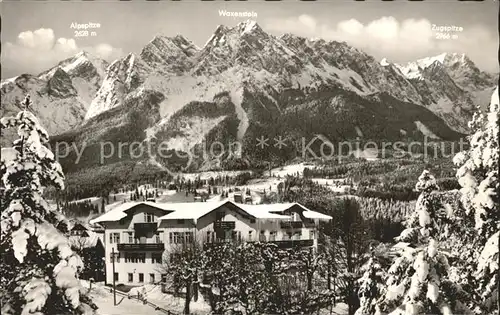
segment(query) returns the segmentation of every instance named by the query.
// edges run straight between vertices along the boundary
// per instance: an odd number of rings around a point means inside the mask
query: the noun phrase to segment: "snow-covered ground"
[[[72,201],[68,202],[71,203],[69,204],[74,203],[87,202],[88,201],[92,203],[93,203],[99,200],[101,198],[97,197],[88,197],[90,198],[85,198],[77,200]]]
[[[271,170],[271,176],[276,177],[284,177],[287,175],[295,175],[298,173],[300,177],[301,176],[303,175],[303,172],[306,167],[310,167],[308,168],[315,167],[311,165],[307,165],[306,163],[299,163],[297,164],[292,164],[281,167],[275,168]]]
[[[165,313],[161,311],[157,311],[152,307],[144,304],[134,299],[128,299],[128,298],[117,294],[117,305],[114,305],[113,295],[110,289],[100,284],[93,284],[92,289],[89,293],[92,300],[98,307],[96,311],[96,315],[138,315],[142,314],[155,315],[164,315]],[[82,281],[82,285],[88,289],[88,283]]]
[[[335,179],[315,178],[310,179],[317,184],[326,186],[326,187],[335,192],[344,193],[348,192],[350,186],[344,184],[344,179]]]
[[[414,123],[418,129],[423,135],[433,139],[440,139],[439,137],[434,134],[431,130],[420,121],[415,121]]]
[[[251,173],[251,171],[241,171],[236,170],[232,171],[210,171],[194,173],[180,173],[175,175],[179,176],[185,180],[189,180],[193,181],[197,178],[200,178],[200,180],[207,180],[211,178],[222,177],[226,176],[233,177],[243,173]]]
[[[177,297],[172,296],[174,295],[163,293],[161,291],[161,285],[148,284],[140,287],[132,288],[129,292],[130,295],[136,295],[139,293],[148,300],[147,301],[166,309],[173,311],[180,314],[183,311],[185,302],[183,298]],[[208,304],[204,301],[202,296],[200,294],[197,301],[192,300],[190,304],[190,310],[191,314],[207,314],[210,312],[210,308]]]

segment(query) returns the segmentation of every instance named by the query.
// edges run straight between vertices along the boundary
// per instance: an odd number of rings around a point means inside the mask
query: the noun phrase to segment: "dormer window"
[[[154,221],[154,215],[150,213],[144,213],[144,222],[149,223],[155,222]]]

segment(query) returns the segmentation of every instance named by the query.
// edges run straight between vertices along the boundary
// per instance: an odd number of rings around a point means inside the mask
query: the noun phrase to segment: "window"
[[[155,281],[155,275],[152,273],[150,273],[150,283],[154,283]]]
[[[276,231],[272,231],[270,232],[270,236],[269,240],[271,241],[275,241],[276,239],[277,232]]]
[[[163,233],[164,232],[160,231],[155,235],[155,241],[157,244],[162,243],[163,243]]]
[[[295,221],[299,221],[299,214],[295,212],[292,214],[292,220]]]
[[[253,234],[252,231],[249,231],[248,234],[248,239],[250,242],[253,238]]]
[[[110,243],[120,243],[120,233],[110,233]]]
[[[184,233],[185,235],[185,239],[186,243],[190,244],[193,243],[194,235],[193,237],[193,232],[186,232]]]
[[[174,244],[180,244],[181,242],[180,234],[181,233],[177,232],[172,233],[174,234],[173,240],[174,238]]]
[[[259,241],[266,241],[266,237],[265,232],[266,231],[262,230],[261,229],[259,237]]]
[[[162,253],[152,253],[152,263],[154,263],[161,264],[162,262]]]
[[[207,235],[206,242],[210,243],[211,241],[211,234],[212,232],[211,231],[207,231]]]
[[[115,262],[118,263],[120,262],[120,253],[115,252],[114,254],[115,260],[116,258]],[[110,253],[110,263],[113,263],[113,253]]]
[[[133,282],[133,274],[132,273],[128,273],[128,282]]]
[[[315,231],[314,230],[310,230],[309,233],[309,239],[313,239],[314,241],[315,237]]]
[[[241,231],[233,231],[232,234],[232,240],[235,241],[236,241],[240,242],[241,240]]]
[[[119,281],[119,275],[116,271],[114,274],[114,281]]]
[[[146,223],[150,223],[154,222],[154,215],[150,213],[144,213],[144,220]]]
[[[293,235],[293,239],[296,240],[300,240],[302,235],[301,231],[297,232],[296,231]]]
[[[133,234],[133,232],[128,232],[128,242],[130,243],[134,243]]]
[[[146,261],[146,254],[144,253],[125,253],[125,257],[124,258],[126,263],[145,263]]]
[[[144,282],[144,274],[143,273],[139,273],[139,282],[142,283]]]
[[[194,236],[193,232],[170,232],[169,235],[169,242],[172,244],[176,244],[193,243],[194,237]]]
[[[286,232],[288,233],[283,234],[283,240],[291,240],[292,236],[292,233],[290,232]]]
[[[254,219],[250,219],[250,223],[253,224],[257,221]]]

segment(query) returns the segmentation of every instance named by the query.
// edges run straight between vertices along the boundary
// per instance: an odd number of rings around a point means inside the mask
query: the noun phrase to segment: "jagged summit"
[[[243,22],[242,22],[237,25],[242,35],[253,32],[254,31],[262,31],[262,30],[255,20],[248,20]]]
[[[426,107],[457,130],[462,130],[462,121],[454,116],[469,117],[467,112],[460,110],[470,108],[470,95],[456,86],[487,86],[488,82],[466,55],[459,53],[446,53],[424,58],[402,65],[395,64],[385,58],[377,60],[363,51],[341,41],[329,41],[319,38],[311,39],[287,33],[279,37],[266,33],[254,19],[230,25],[218,25],[204,47],[199,48],[183,35],[168,36],[161,34],[153,37],[138,54],[130,54],[117,60],[100,73],[96,69],[102,69],[88,51],[82,51],[47,71],[45,80],[36,77],[26,80],[23,86],[36,85],[43,94],[48,90],[47,82],[53,74],[57,74],[51,84],[51,95],[68,101],[88,95],[88,99],[84,103],[86,124],[103,118],[90,119],[114,108],[121,107],[116,113],[126,111],[127,101],[136,98],[141,100],[148,95],[159,95],[154,102],[158,108],[158,113],[148,117],[146,135],[155,138],[160,130],[174,128],[176,119],[184,118],[190,111],[197,113],[190,124],[187,138],[169,138],[173,146],[189,141],[194,143],[210,132],[210,128],[217,128],[217,135],[229,124],[238,131],[233,135],[241,140],[247,131],[262,123],[272,113],[278,117],[298,104],[315,99],[314,91],[323,90],[347,91],[371,102],[382,99],[386,94],[401,101]],[[216,102],[226,102],[225,97],[229,98],[234,107],[234,114],[230,107],[220,117],[212,113],[198,112],[196,102],[213,102],[214,96],[225,92],[229,94]],[[16,87],[21,80],[16,78],[2,84],[2,90],[8,93]],[[335,100],[331,100],[335,106],[342,106]],[[81,118],[75,117],[68,126]]]

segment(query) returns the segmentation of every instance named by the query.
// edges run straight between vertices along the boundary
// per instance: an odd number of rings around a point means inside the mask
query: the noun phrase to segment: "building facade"
[[[240,204],[225,200],[220,202],[167,203],[141,202],[131,202],[122,204],[110,210],[101,216],[91,221],[92,224],[97,223],[104,227],[106,276],[106,283],[112,283],[114,278],[116,283],[139,285],[161,281],[163,263],[168,263],[168,257],[179,246],[186,243],[198,242],[204,245],[217,242],[248,241],[275,242],[278,247],[285,248],[298,246],[316,248],[319,220],[331,220],[329,216],[310,210],[297,203],[283,204],[256,205]],[[114,274],[113,271],[113,256],[114,258]]]

